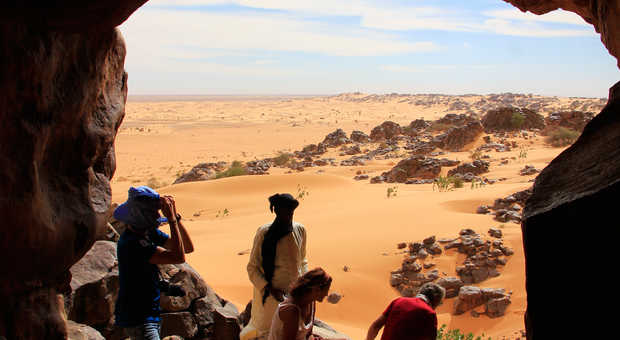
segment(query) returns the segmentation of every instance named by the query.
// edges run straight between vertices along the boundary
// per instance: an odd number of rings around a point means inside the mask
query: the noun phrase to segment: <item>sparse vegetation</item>
[[[446,330],[446,326],[444,323],[439,329],[437,335],[437,340],[491,340],[491,337],[485,338],[485,335],[483,334],[480,336],[476,336],[471,332],[467,334],[462,333],[459,329]]]
[[[454,190],[456,188],[463,188],[463,179],[451,176],[440,176],[434,179],[433,186],[433,192],[436,186],[439,192],[441,192]]]
[[[388,187],[387,190],[387,197],[388,199],[392,197],[396,197],[397,195],[398,187],[396,186],[392,186],[394,187]]]
[[[243,166],[243,164],[239,161],[233,161],[231,165],[227,170],[220,172],[217,173],[215,177],[216,179],[228,177],[247,175],[247,171]]]
[[[229,216],[229,215],[231,211],[229,209],[225,208],[222,210],[218,210],[218,211],[215,217],[217,218],[220,217],[224,217]]]
[[[568,128],[563,127],[559,127],[546,133],[548,134],[545,140],[547,143],[555,147],[561,147],[569,145],[576,141],[580,134],[579,132]]]
[[[469,152],[469,156],[472,161],[481,159],[483,155],[481,150],[477,149]]]
[[[289,153],[283,152],[279,152],[278,157],[277,155],[274,159],[273,157],[273,163],[277,166],[285,166],[290,160],[292,155]]]
[[[472,190],[478,188],[480,188],[486,185],[487,184],[483,181],[479,179],[474,178],[471,183],[471,188]]]
[[[302,200],[310,194],[306,187],[299,184],[297,186],[297,194],[296,199],[301,200]]]
[[[529,149],[526,147],[522,146],[520,149],[519,155],[519,159],[525,159],[527,158]]]
[[[513,112],[511,118],[511,126],[515,129],[519,130],[525,121],[525,116],[522,114],[518,112]]]

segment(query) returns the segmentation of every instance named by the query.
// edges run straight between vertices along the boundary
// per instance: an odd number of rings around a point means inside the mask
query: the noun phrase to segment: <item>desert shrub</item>
[[[280,152],[279,155],[274,158],[273,159],[273,163],[277,166],[283,166],[287,164],[290,160],[292,155],[290,153]]]
[[[152,177],[148,179],[146,185],[154,189],[156,189],[168,185],[164,182],[160,181],[156,178],[154,177]]]
[[[568,128],[562,127],[557,128],[547,132],[547,136],[545,140],[547,143],[555,147],[560,147],[569,145],[575,142],[581,133],[574,130]]]
[[[491,336],[485,339],[483,334],[480,336],[476,336],[471,332],[467,334],[463,333],[458,329],[446,330],[446,326],[447,325],[443,324],[438,331],[436,340],[491,340]]]
[[[296,199],[301,200],[310,195],[310,194],[307,187],[303,186],[300,184],[298,184],[297,187],[297,192]]]
[[[434,179],[433,186],[433,191],[437,186],[438,191],[442,192],[447,191],[451,191],[457,188],[463,188],[463,181],[461,178],[450,176],[440,176]]]
[[[231,165],[227,170],[220,172],[217,173],[215,177],[216,179],[228,177],[247,175],[247,170],[244,168],[242,163],[238,161],[233,161]]]
[[[525,120],[525,116],[519,112],[513,112],[511,118],[511,125],[513,128],[514,129],[520,129],[523,124]]]
[[[469,152],[469,157],[473,160],[477,160],[481,159],[483,155],[482,150],[477,149]]]
[[[388,187],[387,190],[387,198],[396,197],[397,195],[397,186],[392,186],[394,187]]]

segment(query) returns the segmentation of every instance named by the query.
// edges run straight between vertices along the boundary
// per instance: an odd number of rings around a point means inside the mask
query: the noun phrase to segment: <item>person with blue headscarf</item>
[[[114,217],[128,225],[118,241],[117,250],[120,286],[115,311],[115,325],[125,328],[125,333],[133,339],[160,340],[160,305],[161,283],[159,271],[157,264],[176,264],[185,262],[185,254],[193,252],[193,244],[185,228],[181,222],[181,215],[177,213],[173,196],[161,196],[154,190],[146,186],[130,187],[127,201],[116,208],[114,212]],[[170,229],[170,236],[158,229],[163,222],[168,222]],[[160,210],[165,217],[161,217]]]

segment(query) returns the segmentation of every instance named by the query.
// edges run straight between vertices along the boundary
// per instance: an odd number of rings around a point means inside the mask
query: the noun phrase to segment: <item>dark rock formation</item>
[[[572,129],[576,131],[582,131],[586,124],[593,118],[593,114],[589,112],[575,111],[564,111],[562,112],[555,112],[550,114],[545,120],[547,126],[559,126],[568,128]]]
[[[553,320],[561,319],[565,324],[580,325],[597,322],[597,317],[589,314],[585,318],[573,314],[568,310],[558,310],[557,306],[566,306],[561,294],[550,296],[546,293],[548,288],[548,277],[558,277],[574,268],[575,263],[545,261],[550,252],[559,252],[563,244],[577,244],[583,241],[583,235],[576,233],[558,233],[556,228],[549,228],[550,225],[561,226],[562,230],[578,230],[586,226],[605,225],[617,219],[617,199],[620,193],[620,109],[620,82],[610,90],[609,103],[603,110],[587,124],[578,140],[550,163],[536,178],[532,195],[527,202],[524,209],[522,228],[526,266],[526,283],[528,306],[526,314],[527,339],[543,339],[551,337],[571,337],[571,331],[589,332],[589,327],[581,326],[558,330],[557,324]],[[612,259],[617,255],[611,246],[597,254],[603,259]],[[602,271],[613,262],[603,260],[593,266],[588,266],[589,270]],[[615,238],[618,233],[615,229],[605,236]]]
[[[105,338],[95,329],[87,325],[77,323],[68,319],[67,324],[67,339],[72,340],[105,340]]]
[[[336,131],[330,133],[326,136],[321,144],[322,144],[328,147],[336,147],[344,144],[351,143],[351,141],[347,136],[345,132],[341,129],[337,129]]]
[[[215,178],[217,172],[220,172],[225,170],[228,164],[229,163],[221,161],[216,163],[200,163],[195,166],[191,169],[177,178],[173,184],[188,182],[209,180]]]
[[[448,171],[448,176],[452,176],[456,174],[460,174],[464,175],[468,173],[475,175],[478,175],[489,172],[489,162],[481,160],[474,160],[473,162],[461,164],[455,168]]]
[[[361,143],[365,143],[370,142],[370,137],[362,131],[355,130],[351,132],[350,139],[350,140],[356,142]]]
[[[451,125],[459,127],[460,126],[464,126],[472,122],[477,121],[477,119],[465,114],[448,114],[438,120],[435,122],[446,125]]]
[[[0,93],[0,119],[3,123],[0,129],[0,211],[3,217],[3,236],[0,240],[0,264],[3,270],[0,292],[3,307],[0,313],[0,334],[9,339],[62,339],[66,337],[66,327],[58,312],[56,292],[67,290],[70,282],[69,268],[86,253],[106,224],[105,215],[110,205],[111,194],[109,181],[115,170],[114,138],[123,117],[127,91],[127,76],[124,70],[125,45],[119,32],[115,28],[145,1],[112,1],[103,2],[57,1],[51,6],[36,7],[33,1],[10,2],[0,5]]]
[[[502,316],[510,303],[510,295],[505,293],[504,289],[480,288],[472,286],[463,286],[459,291],[457,299],[454,305],[454,314],[459,315],[471,310],[479,306],[485,305],[485,311],[488,316],[492,318]]]
[[[384,121],[381,125],[377,126],[371,130],[370,139],[375,142],[388,140],[398,135],[402,134],[402,130],[399,124],[391,121]]]
[[[505,107],[489,111],[482,119],[482,124],[486,132],[505,131],[514,131],[522,129],[544,129],[545,125],[544,117],[541,115],[529,109],[512,107]],[[515,120],[515,117],[519,117],[523,117],[519,120]]]
[[[477,137],[483,133],[483,128],[481,123],[478,120],[467,123],[466,125],[454,127],[450,129],[446,132],[434,138],[432,142],[434,146],[450,151],[461,151],[464,146],[476,140]]]
[[[405,183],[410,178],[432,179],[438,176],[441,170],[440,160],[423,156],[414,156],[401,161],[389,171],[383,173],[381,176],[384,177],[386,182],[391,182]]]

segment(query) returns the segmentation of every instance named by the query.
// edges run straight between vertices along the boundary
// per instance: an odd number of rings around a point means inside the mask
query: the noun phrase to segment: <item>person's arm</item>
[[[301,248],[302,246],[301,253],[302,258],[301,261],[301,271],[302,275],[308,272],[308,261],[306,255],[307,234],[304,226],[301,226],[302,243]]]
[[[387,317],[383,314],[377,318],[371,325],[369,328],[367,335],[366,340],[374,340],[376,337],[378,333],[385,324]]]
[[[296,340],[299,324],[299,317],[300,313],[296,307],[290,305],[286,305],[288,306],[281,307],[278,313],[283,325],[282,336],[281,340]]]
[[[170,239],[166,242],[170,247],[169,249],[159,246],[155,249],[155,253],[150,257],[149,262],[153,264],[179,264],[185,262],[185,254],[183,242],[180,233],[177,220],[176,219],[176,212],[174,208],[174,202],[172,197],[166,196],[161,198],[162,211],[164,215],[168,220],[170,227],[170,233],[171,231]]]
[[[262,267],[262,258],[261,251],[264,234],[262,228],[259,228],[256,233],[254,240],[252,249],[250,255],[249,261],[247,265],[247,270],[249,278],[253,285],[258,289],[262,291],[267,284]]]
[[[186,229],[181,221],[177,219],[178,227],[183,244],[185,253],[191,253],[195,250],[194,249],[193,243]],[[173,246],[173,242],[171,238],[170,238],[164,243],[164,248],[169,249]]]

